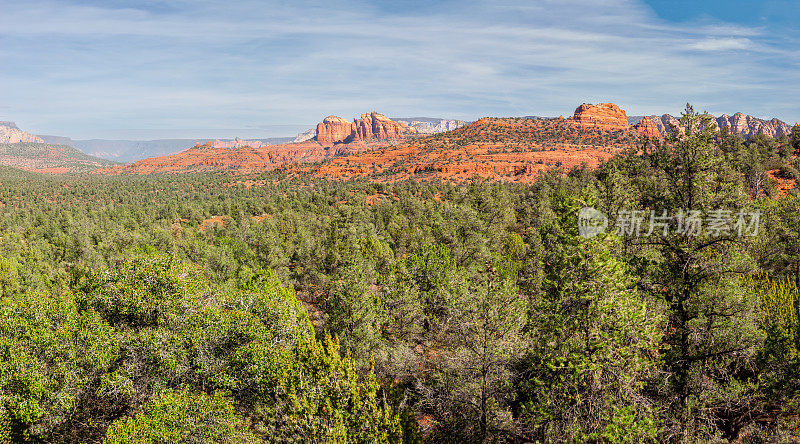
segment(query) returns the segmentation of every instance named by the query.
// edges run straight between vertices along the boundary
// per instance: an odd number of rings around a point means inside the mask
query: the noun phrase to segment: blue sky
[[[15,120],[20,127],[37,133],[64,135],[75,138],[264,137],[291,135],[309,127],[331,113],[348,119],[373,109],[391,116],[430,116],[472,120],[482,116],[569,115],[579,103],[615,101],[631,115],[677,113],[687,101],[714,114],[744,112],[764,118],[777,117],[791,123],[800,121],[800,1],[635,0],[357,1],[352,2],[171,0],[0,0],[0,120]]]

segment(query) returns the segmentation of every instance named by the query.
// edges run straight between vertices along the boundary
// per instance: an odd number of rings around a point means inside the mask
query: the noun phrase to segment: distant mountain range
[[[124,163],[133,162],[147,158],[163,156],[176,153],[185,150],[198,144],[203,145],[209,142],[216,145],[215,140],[206,138],[184,139],[126,140],[93,139],[75,140],[68,137],[49,135],[30,135],[43,143],[71,146],[93,156]],[[418,134],[433,134],[458,128],[468,123],[460,120],[420,117],[392,119],[404,123],[415,129]],[[255,139],[250,140],[259,142],[263,145],[271,145],[303,142],[314,138],[316,129],[313,128],[294,137],[282,137]],[[216,142],[235,142],[235,139],[222,139]],[[0,143],[3,136],[0,132]]]
[[[102,167],[112,166],[116,163],[89,155],[71,146],[59,144],[47,143],[41,138],[18,128],[14,122],[2,121],[0,125],[0,165],[24,169],[30,171],[53,173],[61,173],[85,171]]]
[[[10,166],[36,172],[53,173],[64,173],[90,171],[96,168],[114,166],[115,162],[88,155],[73,147],[65,145],[58,145],[34,142],[19,142],[15,143],[0,143],[0,165]]]
[[[470,123],[470,122],[459,120],[435,118],[417,117],[413,117],[409,118],[392,118],[392,120],[405,124],[416,130],[418,134],[430,135],[453,130],[464,126]]]
[[[731,132],[740,134],[746,138],[753,136],[761,132],[768,136],[775,138],[791,134],[792,126],[776,118],[769,120],[761,119],[741,113],[736,113],[731,116],[724,114],[718,117],[713,116],[713,123],[719,130],[726,127],[730,128]],[[665,135],[669,132],[671,125],[679,126],[679,118],[673,116],[669,114],[665,114],[661,116],[653,115],[648,117],[661,134]],[[628,116],[629,123],[635,124],[644,118],[644,116]]]
[[[298,135],[292,143],[265,145],[258,141],[236,139],[231,142],[216,141],[203,144],[197,144],[192,148],[166,156],[145,159],[126,165],[104,171],[111,173],[138,174],[147,174],[173,172],[191,172],[230,170],[240,172],[252,172],[269,170],[293,163],[317,162],[347,154],[352,154],[401,143],[402,140],[420,136],[415,129],[404,123],[394,121],[383,115],[373,111],[351,121],[340,117],[331,115],[323,119],[314,130]],[[443,125],[439,119],[432,119],[436,122],[426,122],[434,126]]]
[[[100,139],[76,140],[66,137],[46,135],[39,135],[44,142],[71,146],[93,156],[120,162],[132,162],[147,158],[167,155],[182,151],[196,145],[215,141],[211,139],[161,139],[144,141],[138,140],[112,140]],[[279,137],[281,138],[254,139],[266,145],[270,145],[290,142],[292,137]],[[224,139],[225,143],[235,139]]]

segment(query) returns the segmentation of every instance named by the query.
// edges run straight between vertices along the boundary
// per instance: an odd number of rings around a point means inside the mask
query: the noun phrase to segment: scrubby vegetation
[[[615,151],[619,148],[636,142],[638,138],[635,130],[610,130],[589,126],[580,125],[568,120],[556,119],[499,118],[487,118],[455,130],[430,136],[419,142],[421,150],[437,150],[444,146],[458,147],[472,145],[500,144],[518,151],[543,150],[566,145],[592,146]]]
[[[18,143],[0,143],[0,165],[7,165],[29,169],[50,170],[57,170],[63,172],[77,172],[88,171],[105,166],[110,166],[116,163],[111,161],[88,155],[73,147],[65,145],[57,145],[41,143],[20,142]]]
[[[533,184],[399,182],[388,184],[283,178],[278,172],[244,177],[225,174],[121,177],[52,177],[5,168],[0,175],[0,441],[29,442],[685,442],[701,441],[778,442],[799,439],[800,367],[800,194],[776,192],[769,171],[797,169],[800,128],[790,140],[742,139],[708,130],[706,118],[687,108],[688,135],[663,142],[641,141],[597,169],[552,170]],[[584,206],[612,215],[623,209],[669,209],[761,211],[761,226],[756,236],[688,234],[673,228],[645,237],[617,235],[613,216],[605,233],[588,239],[579,235],[577,213]]]

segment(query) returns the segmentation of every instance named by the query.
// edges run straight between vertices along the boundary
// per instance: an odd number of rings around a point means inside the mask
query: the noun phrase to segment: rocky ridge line
[[[719,130],[728,127],[732,133],[740,134],[745,137],[750,137],[758,134],[762,132],[766,135],[775,138],[791,135],[791,126],[788,124],[776,118],[769,120],[761,119],[738,112],[731,116],[724,114],[718,117],[712,116],[712,125]],[[665,114],[661,116],[652,115],[650,119],[661,134],[664,135],[668,134],[672,125],[680,127],[679,119],[669,114]]]
[[[0,121],[0,143],[44,143],[43,139],[33,134],[20,130],[14,122],[6,121]]]

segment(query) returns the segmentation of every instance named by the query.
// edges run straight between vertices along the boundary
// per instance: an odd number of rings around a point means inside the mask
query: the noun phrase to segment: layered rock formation
[[[322,145],[331,145],[338,142],[344,142],[354,134],[355,130],[355,125],[343,118],[331,115],[327,117],[317,125],[315,139]]]
[[[338,116],[329,116],[317,125],[315,138],[322,146],[328,146],[338,143],[348,143],[359,140],[364,141],[375,139],[379,140],[396,139],[401,139],[416,133],[414,129],[404,123],[394,121],[383,115],[374,111],[371,113],[362,115],[360,119],[355,119],[352,123]]]
[[[291,142],[292,143],[298,143],[305,142],[312,139],[316,136],[316,129],[314,128],[315,129],[310,129],[304,132],[297,135]]]
[[[736,133],[741,135],[746,138],[753,136],[762,132],[766,135],[775,138],[791,134],[791,126],[788,124],[775,118],[769,120],[759,119],[752,116],[741,113],[737,113],[732,116],[724,114],[719,117],[712,116],[712,125],[720,130],[723,128],[728,127],[732,133]],[[672,124],[677,127],[681,133],[684,132],[677,117],[667,114],[660,116],[649,116],[660,133],[665,136],[670,130]]]
[[[648,117],[662,135],[667,135],[669,132],[672,126],[678,127],[680,130],[680,124],[679,120],[669,114],[665,114],[661,116],[651,115],[653,116]]]
[[[791,126],[775,118],[768,121],[741,113],[737,113],[732,116],[724,114],[714,120],[720,128],[730,127],[731,132],[741,134],[747,137],[755,135],[761,132],[770,137],[777,138],[784,135],[789,136],[791,133]]]
[[[22,142],[31,143],[44,143],[44,140],[37,136],[19,129],[14,122],[6,121],[0,121],[0,143],[18,143]]]
[[[629,128],[627,116],[625,112],[616,105],[612,103],[602,103],[597,105],[587,104],[580,105],[575,111],[572,120],[579,124],[595,126],[611,130],[619,129],[624,130]]]
[[[377,140],[398,139],[417,132],[404,123],[396,122],[381,114],[373,111],[371,114],[363,114],[360,119],[354,121],[356,134],[358,139],[362,140],[379,139]]]
[[[423,118],[395,118],[394,120],[400,123],[404,123],[414,129],[415,129],[418,134],[429,135],[455,130],[468,124],[468,122],[459,120],[447,119]]]
[[[254,140],[243,140],[238,138],[238,137],[231,141],[226,141],[216,140],[212,142],[212,147],[220,149],[232,149],[244,147],[259,148],[266,145],[260,141]]]
[[[400,138],[406,137],[408,134],[431,135],[453,130],[467,125],[470,122],[452,119],[446,119],[419,117],[413,117],[411,118],[395,118],[391,119],[394,123],[410,127],[413,131],[409,132],[406,130],[401,131]],[[323,121],[314,128],[299,134],[290,142],[295,143],[300,143],[316,138],[318,133],[321,132],[324,145],[331,144],[337,142],[344,142],[346,138],[342,139],[340,134],[335,136],[331,133],[335,131],[333,127],[341,125],[344,120],[336,116],[329,116],[327,122]],[[381,117],[375,119],[371,113],[368,117],[373,121],[383,122],[382,115],[374,113]],[[368,115],[364,115],[361,120],[363,120]],[[346,123],[351,126],[351,121]],[[360,120],[355,120],[355,122],[360,122]]]
[[[648,137],[654,137],[659,138],[663,137],[662,134],[656,126],[649,117],[643,117],[640,121],[633,125],[633,128],[640,133]]]

